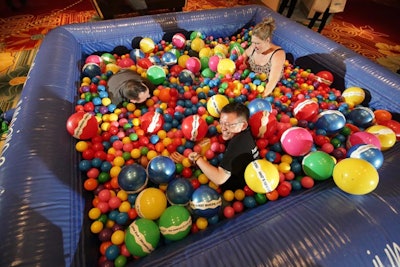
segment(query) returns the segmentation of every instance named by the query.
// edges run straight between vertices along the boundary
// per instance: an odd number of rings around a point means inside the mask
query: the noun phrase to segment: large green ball
[[[189,234],[192,224],[192,220],[189,211],[185,207],[181,206],[174,206],[169,207],[164,211],[159,220],[159,226],[161,234],[167,239],[173,241],[180,240],[184,238]]]
[[[333,170],[336,163],[334,159],[328,154],[322,151],[315,151],[308,154],[303,158],[302,165],[303,170],[305,174],[316,180],[325,180],[332,177]]]
[[[159,242],[160,238],[160,232],[157,224],[153,220],[143,218],[139,218],[132,222],[128,228],[125,237],[125,243],[128,250],[131,254],[138,257],[142,257],[147,255],[151,253],[157,246]]]

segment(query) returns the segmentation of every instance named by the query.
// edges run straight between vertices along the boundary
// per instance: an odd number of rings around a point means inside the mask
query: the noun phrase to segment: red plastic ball
[[[235,215],[235,211],[233,207],[229,206],[226,206],[223,211],[223,213],[226,219],[227,217],[228,219],[233,217]]]
[[[182,132],[186,139],[188,139],[192,141],[198,141],[202,139],[206,136],[208,130],[208,126],[206,121],[198,115],[190,115],[183,120],[181,126]]]
[[[257,138],[268,138],[274,135],[278,127],[278,123],[275,116],[269,112],[267,111],[258,111],[251,116],[249,120],[250,128],[253,135]]]
[[[66,126],[68,132],[75,138],[81,140],[85,140],[89,139],[93,137],[97,134],[98,128],[98,124],[97,120],[95,116],[89,113],[83,112],[78,112],[73,114],[68,118]]]
[[[164,117],[160,113],[152,111],[151,111],[144,114],[141,119],[142,120],[141,127],[144,130],[148,133],[151,134],[158,132],[162,127],[164,123]]]

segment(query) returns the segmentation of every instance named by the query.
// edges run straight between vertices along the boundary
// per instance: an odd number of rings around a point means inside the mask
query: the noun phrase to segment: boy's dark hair
[[[233,102],[226,105],[222,108],[221,113],[237,113],[235,114],[239,117],[242,117],[246,119],[246,121],[248,120],[250,116],[250,112],[247,106],[239,102]]]
[[[151,95],[154,89],[154,85],[148,83],[142,80],[131,79],[126,81],[121,85],[122,92],[121,92],[125,99],[131,100],[129,99],[138,100],[138,97],[141,92],[146,92],[148,89],[150,94]]]

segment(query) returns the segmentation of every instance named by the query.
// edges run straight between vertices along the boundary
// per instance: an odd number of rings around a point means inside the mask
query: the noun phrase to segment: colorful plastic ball
[[[87,77],[91,78],[91,79],[97,76],[100,76],[102,73],[101,67],[98,64],[94,63],[86,63],[82,68],[82,74]]]
[[[293,108],[293,113],[295,118],[299,120],[304,120],[309,122],[315,120],[319,113],[319,105],[316,101],[309,99],[303,99],[296,102]]]
[[[117,64],[119,67],[124,68],[128,68],[135,64],[134,60],[128,57],[126,57],[124,58],[119,60]]]
[[[146,187],[148,181],[148,177],[145,168],[139,164],[135,163],[130,165],[126,165],[123,167],[118,175],[118,183],[121,189],[122,189],[130,193],[134,193],[138,192],[142,190]]]
[[[266,111],[270,112],[272,111],[272,107],[270,102],[266,99],[262,98],[257,98],[255,99],[250,101],[247,106],[249,110],[250,114],[250,117],[256,113],[257,112],[262,111]]]
[[[139,217],[154,220],[158,219],[167,207],[167,200],[164,192],[157,188],[147,188],[140,192],[136,199],[135,204],[135,208]]]
[[[218,62],[217,71],[219,74],[223,75],[227,75],[227,74],[231,75],[234,74],[235,70],[236,70],[236,66],[234,61],[228,58],[223,58]]]
[[[179,49],[183,49],[185,47],[186,43],[186,38],[184,34],[180,33],[177,33],[173,35],[172,39],[172,43],[175,47]]]
[[[352,87],[345,89],[342,94],[342,96],[344,99],[344,100],[349,106],[351,108],[362,103],[364,101],[365,97],[365,92],[362,88],[358,87]]]
[[[307,129],[299,127],[292,127],[283,132],[281,136],[280,140],[282,147],[286,153],[292,156],[303,156],[310,152],[313,145],[313,138],[311,134]]]
[[[166,77],[166,74],[163,68],[159,66],[154,65],[152,66],[151,66],[147,69],[146,74],[149,81],[155,85],[157,85],[161,84],[165,81]]]
[[[178,59],[176,55],[174,53],[170,52],[166,52],[162,55],[161,59],[164,64],[168,66],[171,66],[177,64]]]
[[[201,69],[201,63],[199,59],[200,58],[194,57],[190,57],[186,62],[186,68],[191,71],[191,72],[195,74],[198,73]]]
[[[380,142],[382,151],[385,151],[389,149],[395,145],[397,138],[396,140],[396,135],[394,131],[390,128],[386,126],[380,125],[373,125],[364,130],[367,131],[365,132],[371,133],[377,136]]]
[[[190,44],[191,49],[197,52],[198,52],[203,48],[205,47],[205,43],[204,40],[198,37],[194,38],[191,42],[191,46]]]
[[[219,212],[222,202],[222,198],[221,197],[216,190],[206,185],[202,185],[193,192],[193,193],[189,204],[194,214],[198,216],[203,217],[209,218],[215,215]]]
[[[193,84],[193,83],[195,79],[195,75],[189,70],[185,69],[181,71],[178,76],[180,82],[182,83],[189,84]]]
[[[149,162],[147,166],[147,170],[148,176],[150,180],[151,181],[156,184],[166,184],[170,182],[174,177],[176,171],[176,167],[174,162],[171,158],[164,156],[157,156],[152,159]]]
[[[156,249],[159,243],[160,239],[160,231],[158,225],[153,221],[148,219],[142,218],[138,218],[130,224],[126,232],[125,239],[125,244],[129,252],[134,256],[139,257],[143,257],[149,254]]]
[[[342,190],[347,193],[355,195],[364,195],[369,193],[373,191],[377,186],[379,182],[379,175],[376,169],[372,164],[367,161],[363,159],[355,158],[346,158],[337,163],[333,171],[333,179],[336,185]]]
[[[217,72],[218,65],[220,60],[220,59],[221,58],[216,55],[209,57],[208,65],[209,69],[214,72]]]
[[[184,206],[188,204],[190,200],[193,193],[194,189],[191,183],[188,179],[182,178],[176,178],[171,181],[168,185],[166,192],[166,197],[170,204],[175,205],[182,205]]]
[[[310,177],[316,180],[326,180],[332,176],[333,169],[335,165],[335,160],[328,154],[322,151],[314,151],[305,156],[302,161],[302,167],[305,174]]]
[[[151,38],[145,37],[144,39],[143,37],[139,43],[139,46],[142,51],[147,54],[153,52],[154,48],[155,48],[155,44],[153,40]]]
[[[336,110],[327,110],[320,113],[315,123],[315,128],[325,130],[328,135],[334,134],[340,132],[346,124],[346,119],[344,115],[340,112]]]
[[[268,138],[274,135],[275,134],[278,127],[278,123],[275,116],[271,113],[267,111],[258,111],[250,117],[249,122],[250,128],[253,136],[257,138]]]
[[[400,122],[399,122],[395,120],[389,119],[391,120],[381,121],[379,124],[387,127],[393,130],[396,136],[397,141],[400,141]]]
[[[360,158],[365,160],[372,164],[376,169],[378,169],[382,166],[384,159],[384,158],[383,154],[379,148],[373,145],[369,144],[359,144],[350,148],[347,153],[347,157],[352,158]]]
[[[69,117],[66,124],[66,128],[70,135],[71,135],[75,138],[81,140],[85,140],[89,139],[93,137],[97,134],[99,126],[97,120],[95,116],[89,113],[83,112],[76,112]]]
[[[134,49],[133,48],[129,54],[131,59],[135,62],[137,63],[139,59],[141,59],[145,58],[145,53],[141,50],[137,48]]]
[[[226,105],[229,104],[229,101],[227,97],[223,95],[219,94],[218,94],[211,96],[207,102],[207,110],[210,115],[219,119],[222,108]]]
[[[257,193],[267,193],[273,191],[278,186],[279,182],[279,174],[278,170],[272,163],[268,161],[263,159],[258,159],[260,160],[255,160],[248,164],[245,170],[244,176],[246,183],[250,188],[252,190]]]
[[[364,132],[356,132],[349,135],[346,142],[346,147],[348,148],[352,147],[356,145],[363,144],[369,144],[373,145],[378,148],[381,149],[381,143],[379,139],[375,134],[363,131]]]
[[[112,63],[116,64],[114,63],[116,63],[116,58],[110,53],[103,53],[101,56],[101,58],[103,61],[105,65]]]
[[[333,74],[331,72],[327,71],[321,71],[317,73],[316,74],[316,80],[328,86],[330,86],[334,80]]]
[[[165,239],[175,241],[180,240],[186,237],[190,233],[192,222],[191,216],[189,212],[185,207],[181,206],[170,206],[164,211],[159,220],[159,226],[161,234],[163,235]]]
[[[157,112],[153,111],[150,111],[146,113],[141,117],[141,128],[148,133],[151,134],[157,133],[162,127],[164,123],[164,119],[163,115]]]
[[[193,141],[198,141],[202,139],[206,136],[208,129],[208,125],[206,121],[200,116],[196,114],[197,115],[191,115],[183,119],[181,126],[182,132],[186,139]]]
[[[366,107],[355,107],[348,115],[348,119],[355,125],[359,127],[364,128],[371,126],[374,122],[375,120],[375,116],[372,110]]]

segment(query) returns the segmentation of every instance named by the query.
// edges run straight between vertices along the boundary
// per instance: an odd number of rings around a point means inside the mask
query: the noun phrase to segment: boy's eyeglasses
[[[232,123],[224,122],[220,122],[221,127],[230,128],[231,128],[241,123],[243,123],[243,121],[239,121],[241,122]]]

